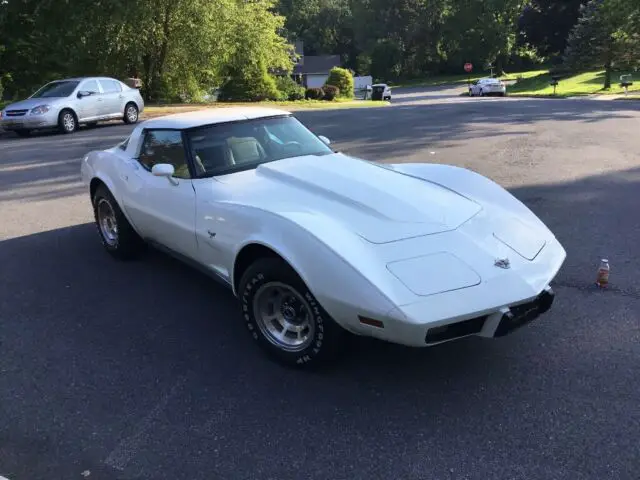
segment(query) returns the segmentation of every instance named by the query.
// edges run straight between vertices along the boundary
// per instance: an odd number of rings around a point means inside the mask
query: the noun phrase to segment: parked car
[[[469,96],[473,96],[478,95],[483,96],[488,95],[492,95],[496,94],[502,96],[506,96],[506,85],[500,80],[496,78],[483,78],[473,82],[469,88]]]
[[[391,87],[383,83],[379,83],[381,84],[376,84],[372,85],[372,100],[391,100]]]
[[[381,164],[334,152],[327,138],[315,135],[290,113],[275,109],[234,107],[171,115],[139,123],[127,139],[110,149],[91,151],[81,161],[81,176],[89,195],[100,240],[107,252],[119,259],[133,259],[149,244],[197,267],[228,286],[239,301],[242,318],[251,337],[275,358],[292,365],[312,365],[345,350],[343,343],[348,332],[409,346],[426,347],[468,336],[501,337],[531,321],[550,309],[555,295],[550,285],[566,258],[565,250],[550,230],[529,209],[498,184],[468,169],[439,164],[419,163]]]
[[[139,91],[113,78],[101,77],[88,77],[84,78],[72,78],[54,81],[46,84],[25,100],[7,105],[0,113],[0,126],[21,136],[28,136],[33,130],[42,129],[57,128],[63,133],[72,133],[82,124],[93,125],[100,121],[121,119],[126,123],[136,123],[144,108],[144,103]]]

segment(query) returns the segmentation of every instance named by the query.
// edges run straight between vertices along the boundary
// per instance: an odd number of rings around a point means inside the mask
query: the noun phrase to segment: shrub
[[[286,76],[276,78],[276,85],[278,89],[282,95],[281,99],[284,100],[294,101],[301,100],[305,98],[305,88],[294,81],[290,76]]]
[[[324,93],[323,98],[323,100],[332,101],[337,97],[339,96],[340,92],[340,90],[336,87],[332,85],[325,85],[323,88]]]
[[[317,88],[313,87],[315,88],[308,88],[305,93],[305,98],[308,99],[317,100],[321,100],[324,96],[324,92],[323,88]]]
[[[258,69],[248,69],[246,70],[232,72],[227,81],[222,85],[219,96],[219,100],[226,101],[254,101],[277,100],[281,97],[274,78],[265,71]]]
[[[341,97],[350,98],[354,98],[354,81],[353,76],[349,70],[335,66],[330,72],[329,76],[325,84],[334,86],[338,88]]]

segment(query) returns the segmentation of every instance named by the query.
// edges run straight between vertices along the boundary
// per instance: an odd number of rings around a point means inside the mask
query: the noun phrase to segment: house
[[[326,81],[332,68],[341,66],[341,59],[339,55],[304,55],[303,48],[303,42],[298,40],[293,43],[295,53],[298,57],[295,61],[294,67],[291,76],[300,84],[307,88],[322,87]],[[283,73],[274,72],[277,76]]]
[[[304,56],[299,59],[298,63],[294,66],[292,74],[297,77],[299,82],[307,88],[322,87],[326,81],[332,68],[341,66],[341,59],[339,55],[318,55],[316,56]]]

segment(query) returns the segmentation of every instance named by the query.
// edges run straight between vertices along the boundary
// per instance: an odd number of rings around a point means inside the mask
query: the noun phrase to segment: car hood
[[[27,99],[7,105],[4,109],[4,111],[13,110],[29,110],[38,106],[43,105],[55,105],[60,102],[65,100],[68,97],[55,97],[51,98],[39,98]]]
[[[454,230],[481,211],[482,207],[474,201],[455,191],[435,183],[381,167],[374,163],[336,153],[332,155],[299,157],[266,163],[253,170],[217,177],[218,181],[233,187],[233,202],[254,206],[281,214],[300,213],[324,215],[340,223],[370,243],[381,244]]]

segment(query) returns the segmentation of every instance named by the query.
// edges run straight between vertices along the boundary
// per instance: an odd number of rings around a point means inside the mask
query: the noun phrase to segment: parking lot
[[[398,96],[388,108],[298,112],[298,117],[343,152],[379,161],[448,163],[471,168],[499,182],[530,207],[555,233],[569,254],[556,282],[557,301],[552,311],[528,327],[500,340],[468,339],[428,349],[415,350],[359,339],[340,367],[318,373],[296,372],[268,361],[249,339],[232,296],[213,281],[167,257],[153,252],[135,263],[117,263],[103,251],[94,228],[88,196],[79,183],[79,162],[88,150],[113,146],[132,130],[121,123],[82,130],[72,135],[43,134],[25,140],[6,135],[0,141],[0,474],[12,480],[60,478],[121,479],[402,479],[640,479],[640,269],[640,139],[640,102],[610,101],[458,98],[446,91],[415,89]],[[593,287],[599,260],[605,256],[611,263],[611,287],[603,292]]]

